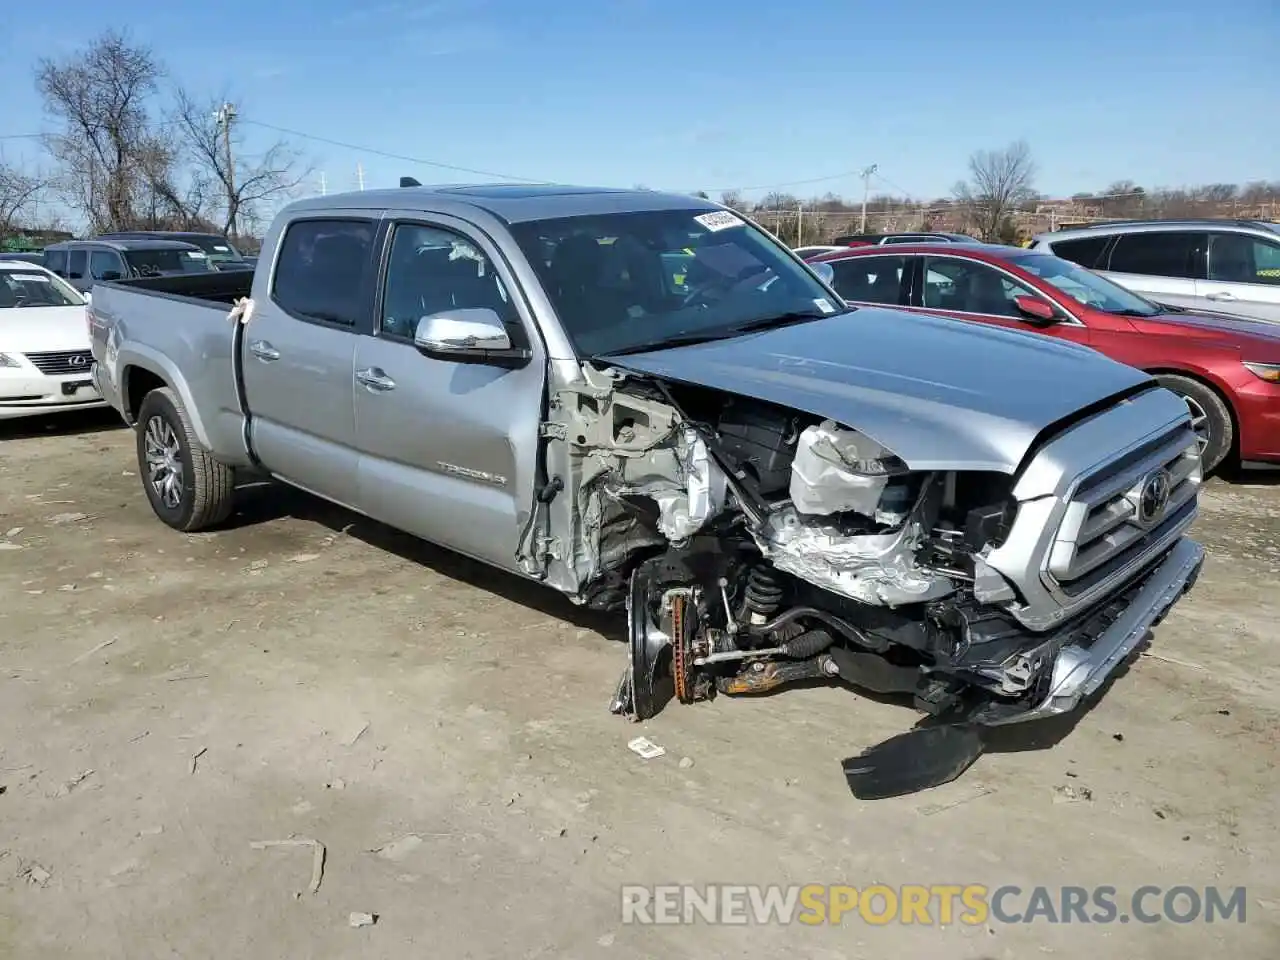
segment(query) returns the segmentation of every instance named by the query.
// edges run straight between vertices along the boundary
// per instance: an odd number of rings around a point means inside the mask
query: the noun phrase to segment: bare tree
[[[969,158],[969,180],[957,183],[953,190],[965,218],[983,240],[994,240],[1006,231],[1011,215],[1035,195],[1033,185],[1036,168],[1026,141],[1016,141],[1002,150],[976,152]]]
[[[149,48],[133,44],[126,35],[111,30],[82,50],[58,61],[43,57],[36,68],[36,84],[48,112],[62,123],[62,130],[48,139],[49,150],[60,165],[65,199],[87,219],[91,227],[99,230],[129,227],[136,221],[141,194],[146,185],[141,162],[145,154],[154,150],[157,135],[148,108],[164,70]]]
[[[719,200],[722,205],[731,209],[739,211],[746,211],[747,205],[740,191],[734,190],[726,190],[721,193]]]
[[[26,173],[0,158],[0,238],[13,234],[31,218],[46,184],[44,178],[38,175]]]
[[[261,153],[249,154],[236,131],[232,116],[222,112],[223,99],[199,99],[180,89],[177,93],[173,121],[181,139],[181,147],[191,164],[193,182],[202,186],[208,193],[221,218],[221,233],[236,237],[243,228],[260,223],[264,206],[293,194],[301,183],[311,175],[312,169],[304,163],[300,154],[284,141],[277,141]]]

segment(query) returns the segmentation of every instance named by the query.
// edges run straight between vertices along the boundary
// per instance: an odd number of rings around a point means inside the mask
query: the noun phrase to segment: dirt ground
[[[846,791],[838,761],[915,722],[910,710],[831,686],[669,709],[642,727],[609,715],[606,705],[625,660],[613,624],[579,614],[568,602],[299,495],[269,488],[249,493],[232,529],[184,537],[155,520],[139,487],[131,435],[109,414],[0,430],[0,957],[607,957],[1024,958],[1275,958],[1280,944],[1279,728],[1280,488],[1273,478],[1207,485],[1198,533],[1212,555],[1198,586],[1158,631],[1152,646],[1070,730],[1045,727],[1006,742],[955,783],[905,799],[860,803]],[[1246,923],[872,926],[854,917],[837,926],[623,926],[620,886],[671,882],[1033,885],[1248,887]],[[327,847],[321,887],[311,894],[311,847],[252,847],[254,841],[312,837]],[[645,762],[625,747],[640,732],[666,747],[667,756]],[[351,929],[351,912],[376,914],[375,925]]]

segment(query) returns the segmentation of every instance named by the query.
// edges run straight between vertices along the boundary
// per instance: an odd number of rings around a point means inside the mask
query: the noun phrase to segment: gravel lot
[[[1043,727],[986,756],[959,782],[906,799],[861,804],[846,792],[838,760],[913,723],[911,711],[832,686],[668,710],[641,728],[609,715],[606,704],[624,662],[616,628],[547,594],[303,496],[266,487],[249,493],[232,529],[184,537],[154,519],[138,485],[132,437],[109,413],[0,430],[0,957],[770,957],[1062,957],[1275,958],[1280,938],[1279,654],[1274,639],[1280,608],[1280,486],[1273,480],[1208,484],[1198,534],[1212,554],[1198,587],[1159,630],[1152,646],[1072,730]],[[854,917],[825,927],[621,926],[620,885],[670,882],[1107,885],[1129,892],[1143,884],[1248,886],[1245,924],[871,926]],[[312,895],[309,847],[251,847],[253,841],[311,837],[327,846],[322,886]],[[667,748],[667,756],[644,762],[625,748],[640,731]],[[350,929],[351,912],[377,914],[376,925]]]

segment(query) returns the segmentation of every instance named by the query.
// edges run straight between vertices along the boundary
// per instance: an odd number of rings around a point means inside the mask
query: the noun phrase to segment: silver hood
[[[603,359],[617,367],[677,382],[713,388],[795,409],[854,428],[896,453],[912,470],[983,470],[1014,473],[1041,431],[1083,408],[1152,380],[1146,373],[1108,359],[1088,348],[1030,333],[888,309],[860,308],[854,312],[723,340]]]

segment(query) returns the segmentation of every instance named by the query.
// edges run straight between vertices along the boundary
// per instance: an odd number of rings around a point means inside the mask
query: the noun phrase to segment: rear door
[[[912,305],[927,312],[995,325],[1025,332],[1038,333],[1086,345],[1090,343],[1089,331],[1079,320],[1067,313],[1061,305],[1011,273],[987,263],[956,256],[930,254],[921,257],[920,280],[912,296]],[[1048,326],[1034,325],[1018,308],[1014,299],[1020,295],[1053,302],[1063,316],[1058,322]]]
[[[387,250],[374,330],[358,338],[355,356],[355,427],[360,453],[358,471],[359,509],[381,521],[499,567],[516,570],[520,536],[534,502],[536,456],[545,385],[545,354],[530,312],[505,261],[486,236],[461,220],[408,212],[394,221],[385,242]],[[413,345],[419,318],[469,308],[490,308],[504,321],[513,345],[530,349],[531,360],[517,368],[427,357]]]
[[[1196,279],[1204,276],[1204,257],[1207,235],[1199,231],[1160,231],[1125,232],[1117,237],[1106,260],[1104,274],[1117,283],[1156,302],[1191,308],[1199,304]]]
[[[375,237],[381,212],[361,211],[337,216],[301,217],[284,224],[268,297],[255,297],[253,316],[245,331],[243,368],[246,399],[251,416],[253,446],[265,466],[278,478],[344,505],[357,506],[357,459],[353,399],[354,358],[359,337],[372,330],[375,266]]]
[[[1280,323],[1280,236],[1274,241],[1236,232],[1211,231],[1208,237],[1206,278],[1196,283],[1202,308],[1245,317],[1262,319]]]

